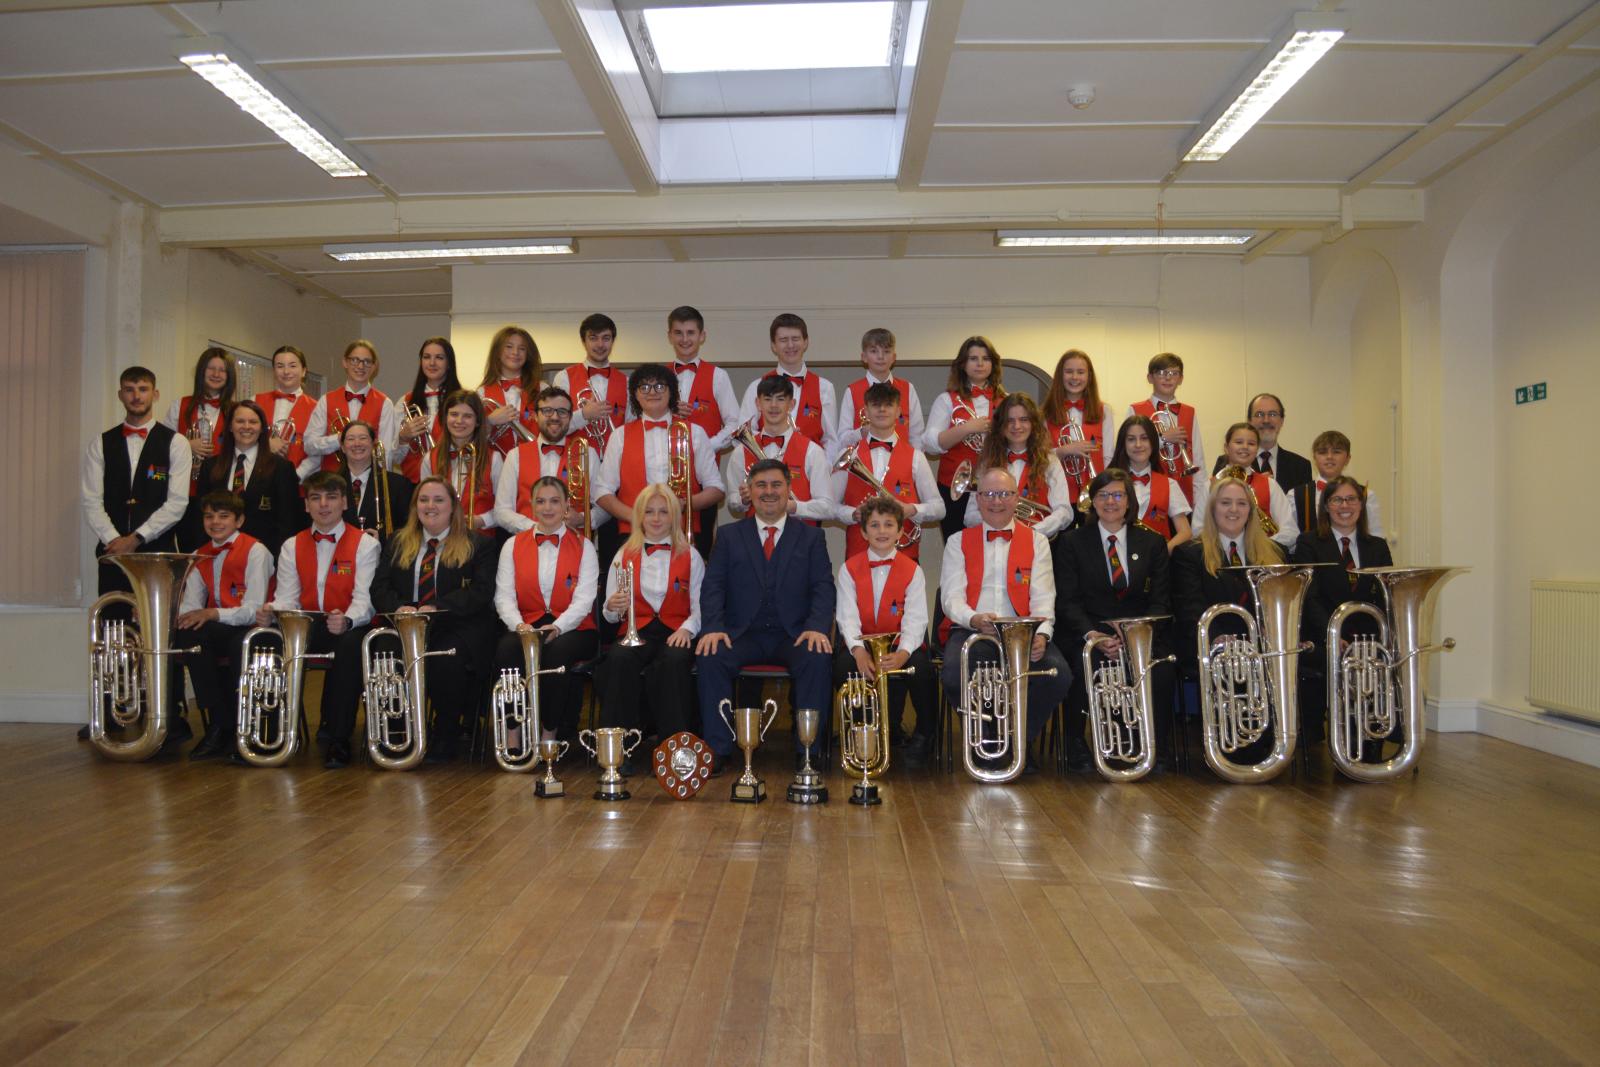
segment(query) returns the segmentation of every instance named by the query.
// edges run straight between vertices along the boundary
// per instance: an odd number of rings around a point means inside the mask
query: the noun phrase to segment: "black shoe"
[[[1066,766],[1069,771],[1076,773],[1083,773],[1093,770],[1094,764],[1086,743],[1080,739],[1069,739],[1067,743],[1065,758]]]
[[[1023,775],[1036,775],[1040,773],[1040,767],[1037,760],[1032,753],[1029,753],[1026,759]]]
[[[456,757],[458,746],[457,740],[453,737],[437,738],[427,747],[424,757],[424,762],[431,764],[446,764],[450,762]]]
[[[203,738],[189,753],[189,759],[194,762],[219,758],[226,755],[229,750],[233,750],[236,746],[229,744],[221,728],[214,727],[209,729]]]
[[[933,740],[930,735],[914,734],[904,741],[903,754],[907,762],[913,765],[920,765],[925,763],[933,747]]]
[[[328,746],[325,754],[324,769],[342,769],[348,766],[351,758],[351,754],[348,745],[341,743],[333,743]]]
[[[177,716],[171,722],[158,754],[162,756],[176,756],[181,750],[184,744],[193,738],[193,731],[183,716]]]

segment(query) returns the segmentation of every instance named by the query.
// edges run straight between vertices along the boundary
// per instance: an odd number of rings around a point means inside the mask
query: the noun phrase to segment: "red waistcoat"
[[[305,610],[348,611],[352,602],[355,585],[357,551],[364,533],[359,528],[346,524],[344,532],[335,546],[324,583],[322,602],[318,601],[317,585],[318,563],[312,528],[295,535],[295,564],[301,588],[300,607]]]
[[[594,370],[581,363],[567,367],[568,387],[575,406],[578,402],[577,398],[594,376],[604,377],[608,383],[607,396],[603,403],[609,410],[607,415],[613,428],[622,426],[626,417],[628,392],[627,385],[627,376],[617,369]]]
[[[802,432],[790,434],[781,455],[782,460],[789,470],[791,479],[791,492],[795,500],[802,502],[812,500],[811,489],[806,471],[805,460],[813,441]],[[743,469],[746,474],[756,461],[754,456],[746,449],[740,448],[743,459]]]
[[[873,383],[864,376],[849,385],[849,393],[852,398],[854,413],[853,429],[862,427],[864,415],[864,394]],[[901,409],[897,425],[903,436],[909,431],[910,385],[907,381],[892,377],[889,384],[893,384],[899,393]]]
[[[569,529],[564,529],[561,535],[550,600],[547,605],[539,583],[539,560],[536,540],[537,528],[531,528],[516,535],[513,550],[514,574],[519,614],[525,623],[533,624],[547,615],[558,617],[570,607],[579,579],[585,542]],[[595,624],[591,613],[585,616],[577,629],[593,629]]]
[[[820,446],[823,442],[823,422],[820,384],[821,380],[818,374],[808,370],[800,386],[793,417],[796,427]],[[774,370],[766,373],[763,377],[770,378],[785,372]]]
[[[206,606],[213,608],[234,608],[240,605],[247,586],[246,575],[248,558],[252,547],[259,542],[240,531],[227,546],[220,570],[221,584],[216,581],[216,565],[214,560],[208,565],[203,561],[197,568],[207,592]],[[202,557],[214,557],[220,553],[209,540],[198,551]]]
[[[916,451],[902,438],[898,438],[890,454],[890,458],[881,481],[890,494],[903,503],[913,505],[920,503],[914,478],[913,457]],[[852,508],[876,493],[864,480],[851,474],[847,480],[842,503]],[[846,559],[866,551],[867,543],[858,523],[846,527]],[[871,469],[869,438],[863,438],[859,453],[864,464]],[[920,542],[903,551],[916,559]]]
[[[668,584],[660,609],[660,619],[669,629],[676,631],[684,625],[691,613],[691,551],[687,548],[673,553],[668,573]],[[628,557],[627,562],[633,573],[634,602],[637,628],[642,629],[658,616],[655,610],[644,597],[640,572],[642,552],[637,552]]]
[[[1018,617],[1029,616],[1031,603],[1031,582],[1034,559],[1033,533],[1020,523],[1014,526],[1007,559],[1006,587],[1013,612]],[[985,573],[987,524],[965,528],[961,535],[966,577],[966,598],[968,607],[975,610],[983,590]],[[940,643],[947,640],[952,624],[947,617],[940,627]]]
[[[904,621],[908,588],[918,568],[918,562],[902,552],[895,555],[889,566],[881,597],[877,603],[873,603],[873,583],[871,573],[871,558],[867,552],[848,558],[845,567],[854,582],[862,635],[893,633],[897,635],[901,633]]]
[[[681,399],[691,406],[691,413],[688,417],[689,421],[700,426],[709,439],[722,431],[722,414],[714,392],[716,368],[702,358],[694,364],[694,380],[686,396]]]
[[[304,443],[304,435],[317,401],[302,392],[294,401],[288,415],[295,427],[295,436],[289,447],[286,458],[291,466],[296,466],[306,458]],[[262,409],[268,419],[272,420],[277,400],[277,390],[269,390],[255,395],[254,400]],[[264,433],[271,433],[272,426],[264,427]]]
[[[419,439],[406,455],[401,464],[400,472],[414,484],[421,480],[421,461],[424,450],[423,440]],[[432,419],[430,431],[436,443],[446,437],[440,412],[436,412]],[[414,403],[426,414],[427,408],[426,402],[414,401],[412,393],[407,393],[403,399],[403,406]],[[442,406],[442,395],[439,400]]]
[[[644,441],[646,420],[638,419],[624,424],[622,453],[620,459],[619,484],[617,495],[620,501],[630,509],[640,493],[649,483],[646,471]],[[689,494],[691,499],[700,489],[695,467],[691,429],[688,448]],[[619,532],[625,534],[631,532],[631,522],[619,520],[618,525]],[[700,517],[697,509],[692,515],[692,531],[700,530]],[[684,420],[675,417],[671,419],[673,425],[683,424]],[[670,425],[667,431],[670,437],[672,430]]]
[[[537,429],[533,415],[540,383],[536,380],[532,387],[521,387],[517,419],[537,436]],[[522,440],[507,423],[497,428],[490,427],[490,445],[502,455],[509,453]],[[478,389],[480,396],[500,406],[507,404],[506,391],[497,380]]]
[[[1188,437],[1191,456],[1193,452],[1195,412],[1194,407],[1173,401],[1165,405],[1177,418],[1180,428],[1184,430]],[[1194,501],[1193,476],[1180,476],[1175,467],[1167,464],[1160,454],[1160,441],[1155,442],[1156,451],[1156,462],[1160,464],[1168,475],[1176,478],[1190,501]],[[1147,399],[1132,405],[1133,413],[1152,419],[1157,409],[1153,400]]]
[[[972,447],[964,438],[941,455],[937,475],[938,483],[948,488],[956,470],[962,462],[970,462],[976,472],[979,449]],[[952,405],[951,426],[977,417],[974,402],[963,398],[952,390],[949,394]],[[990,408],[991,414],[998,402],[990,393]]]
[[[1152,469],[1148,488],[1149,492],[1146,504],[1140,515],[1140,519],[1145,525],[1168,540],[1175,534],[1170,512],[1171,489],[1173,480],[1159,471]]]

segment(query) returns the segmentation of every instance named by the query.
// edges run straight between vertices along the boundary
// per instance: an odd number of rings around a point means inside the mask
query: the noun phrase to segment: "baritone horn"
[[[542,728],[538,676],[565,672],[565,666],[541,669],[542,637],[535,628],[516,631],[523,653],[523,669],[503,669],[493,689],[491,705],[495,758],[502,770],[517,773],[529,771],[536,765]]]
[[[1458,567],[1377,567],[1354,571],[1378,581],[1386,604],[1383,611],[1362,601],[1345,602],[1331,615],[1326,636],[1328,732],[1332,760],[1343,775],[1362,782],[1387,782],[1417,768],[1425,736],[1424,710],[1425,698],[1421,656],[1455,648],[1455,639],[1447,637],[1436,644],[1426,644],[1436,594],[1446,581],[1466,570]],[[1403,730],[1398,753],[1387,761],[1369,761],[1364,754],[1364,742],[1382,743],[1398,726]],[[1341,650],[1346,621],[1357,615],[1367,615],[1377,622],[1378,636],[1351,636],[1348,647]]]
[[[282,766],[297,749],[305,664],[307,660],[332,660],[332,653],[307,653],[312,624],[319,612],[296,610],[276,610],[274,626],[257,626],[248,631],[243,639],[236,723],[236,748],[241,758],[258,768]],[[274,647],[267,640],[275,637],[281,648]]]
[[[1205,760],[1214,772],[1231,783],[1246,784],[1268,782],[1292,762],[1297,742],[1297,655],[1313,645],[1298,640],[1303,599],[1313,573],[1310,565],[1273,564],[1241,567],[1254,593],[1255,615],[1235,603],[1215,604],[1204,610],[1196,630]],[[1263,737],[1270,726],[1273,736],[1273,749],[1262,761],[1252,764],[1237,762],[1231,755]],[[1233,615],[1244,621],[1246,636],[1222,635],[1213,642],[1210,638],[1211,625],[1222,615]]]
[[[891,708],[889,693],[890,675],[914,675],[915,667],[885,670],[881,663],[895,648],[898,634],[862,635],[862,641],[875,671],[874,681],[854,671],[849,674],[840,689],[837,704],[843,736],[842,764],[844,771],[870,779],[880,777],[888,768],[890,760]],[[865,727],[875,735],[875,741],[866,752],[857,743],[855,729]]]
[[[1168,614],[1108,620],[1122,648],[1097,668],[1092,660],[1098,647],[1113,640],[1101,634],[1090,638],[1082,649],[1083,677],[1087,680],[1088,714],[1094,745],[1094,759],[1099,773],[1109,781],[1136,781],[1149,773],[1156,761],[1153,694],[1150,674],[1157,663],[1175,662],[1176,656],[1153,659],[1154,624],[1172,618]]]
[[[692,483],[691,426],[687,421],[674,418],[669,427],[669,465],[667,483],[669,490],[680,504],[684,534],[692,534]]]
[[[873,473],[869,464],[859,457],[858,445],[849,445],[840,453],[832,468],[836,472],[847,472],[863,481],[880,496],[893,500],[905,511],[912,511],[915,506],[899,500],[886,490],[882,483]],[[922,531],[921,527],[911,516],[904,520],[897,547],[904,550],[921,541]]]
[[[960,652],[960,692],[963,702],[960,712],[965,718],[965,743],[962,747],[963,766],[972,778],[987,783],[1005,783],[1017,778],[1025,769],[1027,741],[1027,680],[1033,676],[1056,676],[1056,668],[1030,670],[1031,650],[1036,630],[1047,620],[1039,617],[994,618],[993,623],[998,636],[975,631],[963,642]],[[971,647],[981,642],[993,642],[1000,654],[1000,663],[970,664]],[[980,759],[986,763],[1004,761],[1000,767],[980,765]]]
[[[127,762],[143,761],[154,755],[165,741],[168,728],[169,676],[166,663],[167,656],[200,651],[170,648],[181,588],[198,556],[182,553],[148,552],[104,556],[124,571],[132,592],[111,591],[96,599],[89,612],[89,738],[97,749],[110,759]],[[106,714],[121,728],[139,727],[139,736],[127,742],[106,736]],[[131,610],[132,620],[101,618],[109,607],[121,604]]]
[[[424,665],[427,656],[455,656],[456,649],[426,651],[427,633],[433,614],[410,611],[393,614],[393,628],[374,628],[363,639],[361,645],[369,757],[376,766],[386,770],[412,770],[423,759],[426,749],[426,698]],[[398,639],[400,655],[388,650],[373,650],[373,642],[380,637]]]
[[[1159,454],[1169,475],[1177,477],[1189,477],[1200,472],[1199,466],[1194,464],[1187,443],[1176,444],[1166,441],[1164,435],[1159,448]],[[1157,408],[1151,416],[1151,421],[1162,434],[1170,430],[1179,428],[1181,424],[1176,414],[1165,408]]]
[[[568,440],[565,458],[569,507],[582,516],[582,537],[587,541],[592,534],[591,519],[589,451],[588,438],[574,434]]]

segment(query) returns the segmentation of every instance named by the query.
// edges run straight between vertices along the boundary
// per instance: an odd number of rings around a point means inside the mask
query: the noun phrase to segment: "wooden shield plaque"
[[[657,780],[667,794],[675,799],[692,799],[709,779],[713,757],[711,746],[695,735],[686,731],[669,737],[654,750],[651,767]]]

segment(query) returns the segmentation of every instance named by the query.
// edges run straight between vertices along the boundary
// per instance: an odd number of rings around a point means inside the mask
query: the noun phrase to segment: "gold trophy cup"
[[[545,775],[535,782],[534,792],[537,797],[544,798],[559,797],[564,795],[564,784],[554,776],[554,764],[564,757],[570,746],[568,742],[552,739],[538,741],[538,752],[545,765]]]
[[[578,737],[580,744],[595,757],[602,770],[593,799],[605,801],[619,801],[629,799],[631,795],[618,768],[625,758],[642,740],[642,732],[636,729],[626,730],[619,727],[603,727],[598,729],[580,731]],[[627,743],[627,734],[636,735],[631,745]],[[592,747],[585,739],[586,735],[594,740]]]
[[[744,770],[731,787],[731,801],[745,803],[760,803],[766,799],[765,783],[754,774],[751,761],[753,752],[759,745],[777,714],[777,702],[769,698],[761,708],[733,708],[731,700],[724,698],[719,705],[719,714],[734,735],[737,746],[743,751],[745,761]]]
[[[802,708],[793,712],[795,734],[804,751],[804,763],[787,790],[787,800],[791,803],[809,805],[825,803],[828,799],[828,791],[821,774],[812,767],[810,760],[810,746],[816,742],[822,716],[820,709]]]

